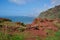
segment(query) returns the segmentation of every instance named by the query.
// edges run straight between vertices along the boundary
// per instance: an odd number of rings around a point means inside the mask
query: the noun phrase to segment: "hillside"
[[[51,19],[60,18],[60,5],[58,6],[56,6],[47,10],[47,11],[40,13],[39,18],[50,18]]]
[[[34,21],[30,24],[26,24],[19,22],[13,22],[11,21],[13,20],[9,21],[11,19],[0,18],[0,20],[4,20],[0,22],[0,40],[59,40],[60,38],[59,39],[60,35],[60,21],[53,19],[55,20],[50,19],[52,20],[49,19],[47,19],[35,18]],[[6,20],[8,21],[5,21]],[[53,37],[53,38],[52,39],[52,37]]]

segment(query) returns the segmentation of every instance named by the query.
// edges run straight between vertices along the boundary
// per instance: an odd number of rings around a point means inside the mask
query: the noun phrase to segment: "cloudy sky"
[[[0,16],[30,16],[35,17],[39,15],[40,13],[41,12],[53,7],[57,5],[60,5],[60,0],[0,0]]]

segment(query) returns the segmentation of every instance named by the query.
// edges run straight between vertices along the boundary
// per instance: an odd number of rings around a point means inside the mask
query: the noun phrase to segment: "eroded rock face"
[[[46,19],[37,18],[32,22],[31,27],[34,27],[38,26],[38,28],[45,28],[53,30],[58,30],[58,28],[52,23],[57,20],[48,19],[44,18]]]
[[[26,28],[27,27],[26,33],[27,31],[31,32],[29,33],[35,36],[39,35],[41,37],[45,37],[50,34],[49,33],[45,31],[49,30],[53,30],[51,31],[55,32],[59,29],[53,24],[54,21],[58,21],[54,19],[55,20],[50,19],[46,19],[45,17],[45,19],[37,18],[30,24],[27,24]],[[53,33],[52,32],[52,34],[53,34]]]

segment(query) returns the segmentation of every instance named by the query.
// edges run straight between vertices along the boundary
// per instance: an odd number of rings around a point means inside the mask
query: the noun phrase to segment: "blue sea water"
[[[28,24],[32,23],[35,18],[36,17],[32,17],[22,16],[4,16],[0,17],[1,18],[7,18],[11,20],[13,21],[11,22],[22,22],[26,24]]]

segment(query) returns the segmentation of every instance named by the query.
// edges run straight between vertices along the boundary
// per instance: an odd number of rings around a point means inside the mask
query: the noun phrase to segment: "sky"
[[[57,5],[60,5],[60,0],[0,0],[0,16],[23,16],[36,17],[42,12],[47,10],[48,9],[53,7]]]

